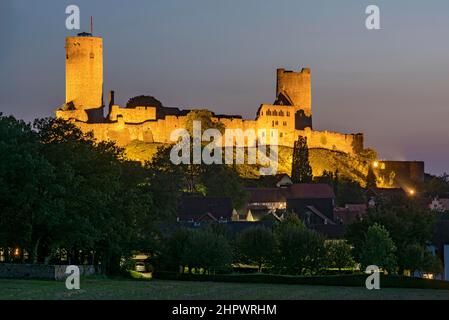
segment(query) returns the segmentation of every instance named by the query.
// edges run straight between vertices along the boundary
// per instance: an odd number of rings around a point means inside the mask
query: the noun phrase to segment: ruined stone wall
[[[424,177],[425,173],[424,162],[420,161],[381,161],[375,171],[380,181],[379,182],[388,187],[400,187],[409,190],[424,182]]]
[[[113,105],[110,110],[109,119],[111,121],[117,121],[120,116],[122,117],[125,123],[143,123],[143,122],[156,119],[156,107],[150,107],[140,106],[133,108],[122,108],[117,105]]]
[[[92,131],[96,139],[101,140],[110,140],[115,141],[119,146],[124,146],[135,140],[151,143],[155,142],[160,143],[171,143],[170,138],[172,131],[178,128],[185,128],[185,117],[167,116],[166,118],[155,121],[148,121],[141,123],[126,123],[122,117],[118,117],[117,121],[105,123],[88,123],[77,121],[74,123],[84,132]]]
[[[95,136],[102,140],[108,139],[117,141],[118,144],[123,145],[129,144],[132,140],[137,140],[145,142],[172,143],[170,136],[175,129],[185,128],[185,117],[170,116],[163,120],[151,121],[140,124],[132,124],[119,121],[115,123],[103,124],[83,124],[84,130],[93,130]],[[363,150],[363,135],[357,134],[347,134],[325,131],[314,131],[309,129],[303,130],[290,130],[280,129],[278,132],[278,138],[277,143],[282,146],[293,147],[295,142],[299,136],[307,137],[308,144],[309,148],[320,148],[352,154],[358,153]],[[265,127],[252,120],[227,120],[223,121],[228,129],[240,129],[244,134],[246,130],[254,130],[258,135],[260,130],[265,130],[265,140],[267,144],[273,143],[270,133],[270,127]],[[247,138],[243,139],[245,146],[254,146],[257,141],[257,135],[254,140]]]
[[[80,36],[76,37],[66,37],[66,103],[73,102],[77,109],[84,109],[97,108],[103,105],[103,42],[102,38],[87,36]]]
[[[236,118],[232,119],[224,118],[214,118],[213,120],[222,122],[227,129],[239,129],[244,132],[247,130],[254,130],[258,136],[260,130],[265,130],[265,138],[267,144],[271,144],[272,140],[270,134],[270,128],[279,129],[278,134],[278,144],[283,146],[292,147],[299,136],[303,136],[307,137],[309,148],[320,148],[343,152],[350,154],[354,154],[363,150],[363,135],[344,134],[326,131],[314,131],[307,128],[304,130],[295,130],[290,122],[285,128],[282,122],[278,122],[278,125],[272,126],[272,119],[267,117],[256,120],[244,120]],[[186,126],[186,117],[180,116],[168,116],[164,119],[160,119],[156,121],[148,121],[141,123],[126,123],[122,117],[118,117],[117,121],[108,123],[86,123],[78,121],[74,122],[85,132],[92,131],[95,137],[100,140],[114,140],[119,146],[124,146],[135,140],[151,143],[172,143],[170,136],[173,131],[177,129],[184,129]],[[245,146],[254,146],[257,141],[257,136],[252,139],[244,139]]]
[[[308,129],[303,131],[299,131],[299,134],[307,137],[308,141],[309,148],[321,148],[336,151],[344,152],[350,154],[358,153],[363,150],[363,134],[344,134],[335,132],[323,131],[315,131]]]
[[[59,118],[66,120],[70,120],[75,119],[80,121],[81,122],[87,122],[88,120],[88,114],[84,111],[86,110],[79,109],[77,110],[56,110],[56,117]]]

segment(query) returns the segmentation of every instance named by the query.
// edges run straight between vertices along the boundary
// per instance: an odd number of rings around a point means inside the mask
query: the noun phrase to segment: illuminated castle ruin
[[[94,37],[89,33],[82,33],[75,37],[67,37],[66,42],[66,103],[56,110],[56,116],[73,122],[85,132],[92,131],[97,140],[113,140],[119,145],[124,146],[135,140],[151,143],[173,143],[170,139],[170,135],[174,129],[185,128],[186,116],[190,110],[166,107],[155,99],[141,99],[141,106],[138,99],[124,107],[114,104],[114,91],[109,93],[109,107],[106,117],[104,113],[105,105],[103,101],[103,43],[102,38]],[[310,148],[321,148],[355,154],[363,150],[363,134],[346,134],[324,131],[315,131],[312,126],[311,71],[307,67],[298,72],[277,69],[276,97],[273,104],[263,104],[259,107],[255,120],[245,120],[240,116],[213,115],[213,121],[221,122],[226,128],[243,130],[252,129],[256,131],[263,130],[278,129],[278,145],[292,147],[298,136],[304,136],[308,138],[308,144]],[[258,141],[251,141],[245,140],[245,144],[249,146],[255,145]],[[266,136],[267,144],[270,144],[270,137]]]

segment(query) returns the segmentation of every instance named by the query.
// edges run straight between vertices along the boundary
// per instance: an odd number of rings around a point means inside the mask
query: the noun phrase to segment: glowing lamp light
[[[378,161],[374,161],[373,163],[373,167],[376,168],[380,167],[379,166],[379,162]]]
[[[14,251],[14,256],[19,256],[20,254],[20,249],[19,248],[15,248]]]
[[[417,193],[416,192],[414,189],[410,189],[409,192],[410,195],[413,196]]]

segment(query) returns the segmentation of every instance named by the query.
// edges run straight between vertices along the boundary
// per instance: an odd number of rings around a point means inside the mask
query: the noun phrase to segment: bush
[[[325,267],[325,256],[324,237],[316,232],[307,228],[304,223],[299,220],[296,215],[291,214],[279,224],[275,231],[276,240],[278,247],[278,251],[273,260],[273,264],[280,273],[305,275],[316,274],[320,272]]]
[[[232,261],[232,252],[231,247],[224,235],[214,232],[209,229],[193,229],[179,228],[172,233],[169,237],[163,239],[162,248],[157,256],[154,260],[155,270],[161,270],[180,271],[183,272],[186,268],[190,273],[194,268],[196,272],[202,272],[206,273],[215,272],[222,272],[228,268]]]
[[[352,268],[356,265],[352,255],[352,250],[350,246],[346,241],[342,240],[330,240],[325,242],[326,254],[326,266],[329,268],[335,268],[339,270],[346,268]]]
[[[382,226],[377,223],[368,228],[365,240],[363,244],[360,258],[361,266],[364,270],[368,265],[375,265],[389,272],[395,272],[396,266],[396,255],[395,257],[396,247],[387,230]]]
[[[187,245],[183,254],[183,261],[185,261],[190,271],[193,267],[196,270],[203,269],[207,274],[218,269],[223,269],[232,262],[232,250],[226,238],[222,235],[214,233],[208,230],[198,229],[190,230]]]
[[[239,234],[236,241],[237,253],[240,262],[252,264],[256,264],[258,267],[258,272],[262,272],[262,267],[266,265],[272,258],[276,250],[275,238],[272,231],[263,227],[252,227]]]

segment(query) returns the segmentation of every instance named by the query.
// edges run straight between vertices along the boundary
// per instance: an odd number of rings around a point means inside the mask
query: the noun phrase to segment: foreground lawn
[[[84,300],[99,299],[185,299],[189,300],[206,299],[276,299],[284,300],[291,299],[449,299],[449,291],[443,290],[409,289],[395,289],[389,288],[369,291],[365,288],[320,286],[259,284],[199,282],[154,280],[149,281],[105,279],[85,279],[81,281],[81,289],[70,291],[65,288],[64,282],[33,280],[18,280],[0,279],[0,299],[80,299]]]

